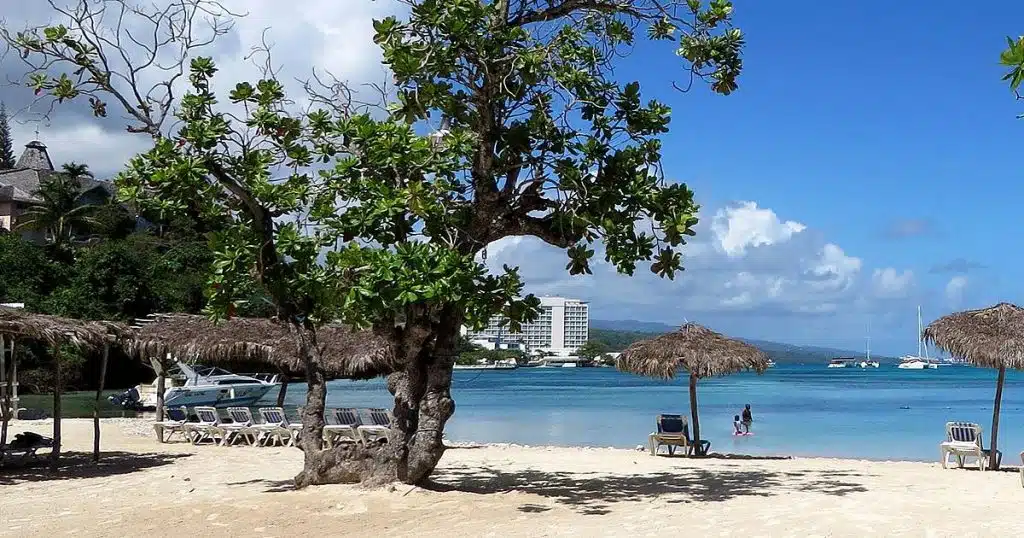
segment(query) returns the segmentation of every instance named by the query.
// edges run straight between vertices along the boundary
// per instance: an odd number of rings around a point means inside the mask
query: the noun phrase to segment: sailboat
[[[897,367],[901,369],[937,369],[938,365],[936,361],[934,361],[927,357],[927,351],[923,344],[922,337],[923,328],[921,314],[921,309],[918,305],[918,329],[917,333],[918,339],[918,351],[917,355],[906,355],[900,358],[900,362]]]
[[[862,368],[880,368],[880,362],[871,360],[870,351],[870,337],[867,338],[866,356],[865,360],[861,361],[859,365]]]

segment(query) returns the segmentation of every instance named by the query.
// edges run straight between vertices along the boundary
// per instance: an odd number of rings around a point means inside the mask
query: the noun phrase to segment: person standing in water
[[[746,433],[750,433],[750,429],[752,422],[752,417],[751,408],[750,404],[746,404],[745,408],[742,413],[742,421],[741,421]]]

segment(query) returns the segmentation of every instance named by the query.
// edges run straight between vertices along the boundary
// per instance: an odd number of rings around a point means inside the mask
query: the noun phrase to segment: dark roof
[[[31,202],[36,202],[39,200],[30,194],[23,191],[13,186],[6,186],[0,185],[0,201]]]
[[[35,140],[26,144],[26,148],[17,162],[15,168],[18,169],[28,169],[44,171],[54,171],[54,168],[47,152],[46,147],[42,142]]]
[[[27,146],[14,169],[0,171],[0,200],[7,200],[12,199],[24,202],[40,202],[34,193],[39,190],[40,184],[56,172],[46,150],[46,146],[38,141],[31,141]],[[108,181],[104,181],[83,177],[80,181],[84,193],[101,187],[107,194],[114,196],[116,190],[113,184]],[[4,187],[13,187],[9,198],[4,195],[9,192]]]

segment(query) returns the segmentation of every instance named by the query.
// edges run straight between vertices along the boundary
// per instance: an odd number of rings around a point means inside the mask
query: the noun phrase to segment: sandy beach
[[[42,468],[0,471],[0,536],[182,536],[215,533],[219,536],[503,536],[660,536],[668,533],[695,536],[1012,536],[1024,533],[1024,518],[1019,515],[1024,496],[1018,473],[943,469],[937,464],[820,459],[693,459],[653,457],[641,452],[617,449],[532,447],[500,445],[449,449],[436,475],[437,486],[429,490],[407,486],[371,491],[341,484],[293,491],[289,481],[301,467],[301,453],[293,448],[219,447],[157,442],[145,421],[120,419],[103,421],[104,458],[98,467],[88,461],[92,431],[91,420],[64,420],[65,450],[70,451],[67,467],[55,476]],[[50,421],[12,423],[11,431],[50,432]]]

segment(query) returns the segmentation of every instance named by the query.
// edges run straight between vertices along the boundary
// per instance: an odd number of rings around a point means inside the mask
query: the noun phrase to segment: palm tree
[[[30,207],[19,218],[18,228],[25,228],[43,231],[46,235],[46,240],[53,245],[65,245],[74,238],[76,229],[81,229],[93,223],[92,215],[96,206],[81,202],[82,187],[81,177],[93,178],[92,174],[86,165],[72,162],[62,165],[62,172],[53,175],[40,182],[39,189],[32,193],[43,201],[39,204]]]

